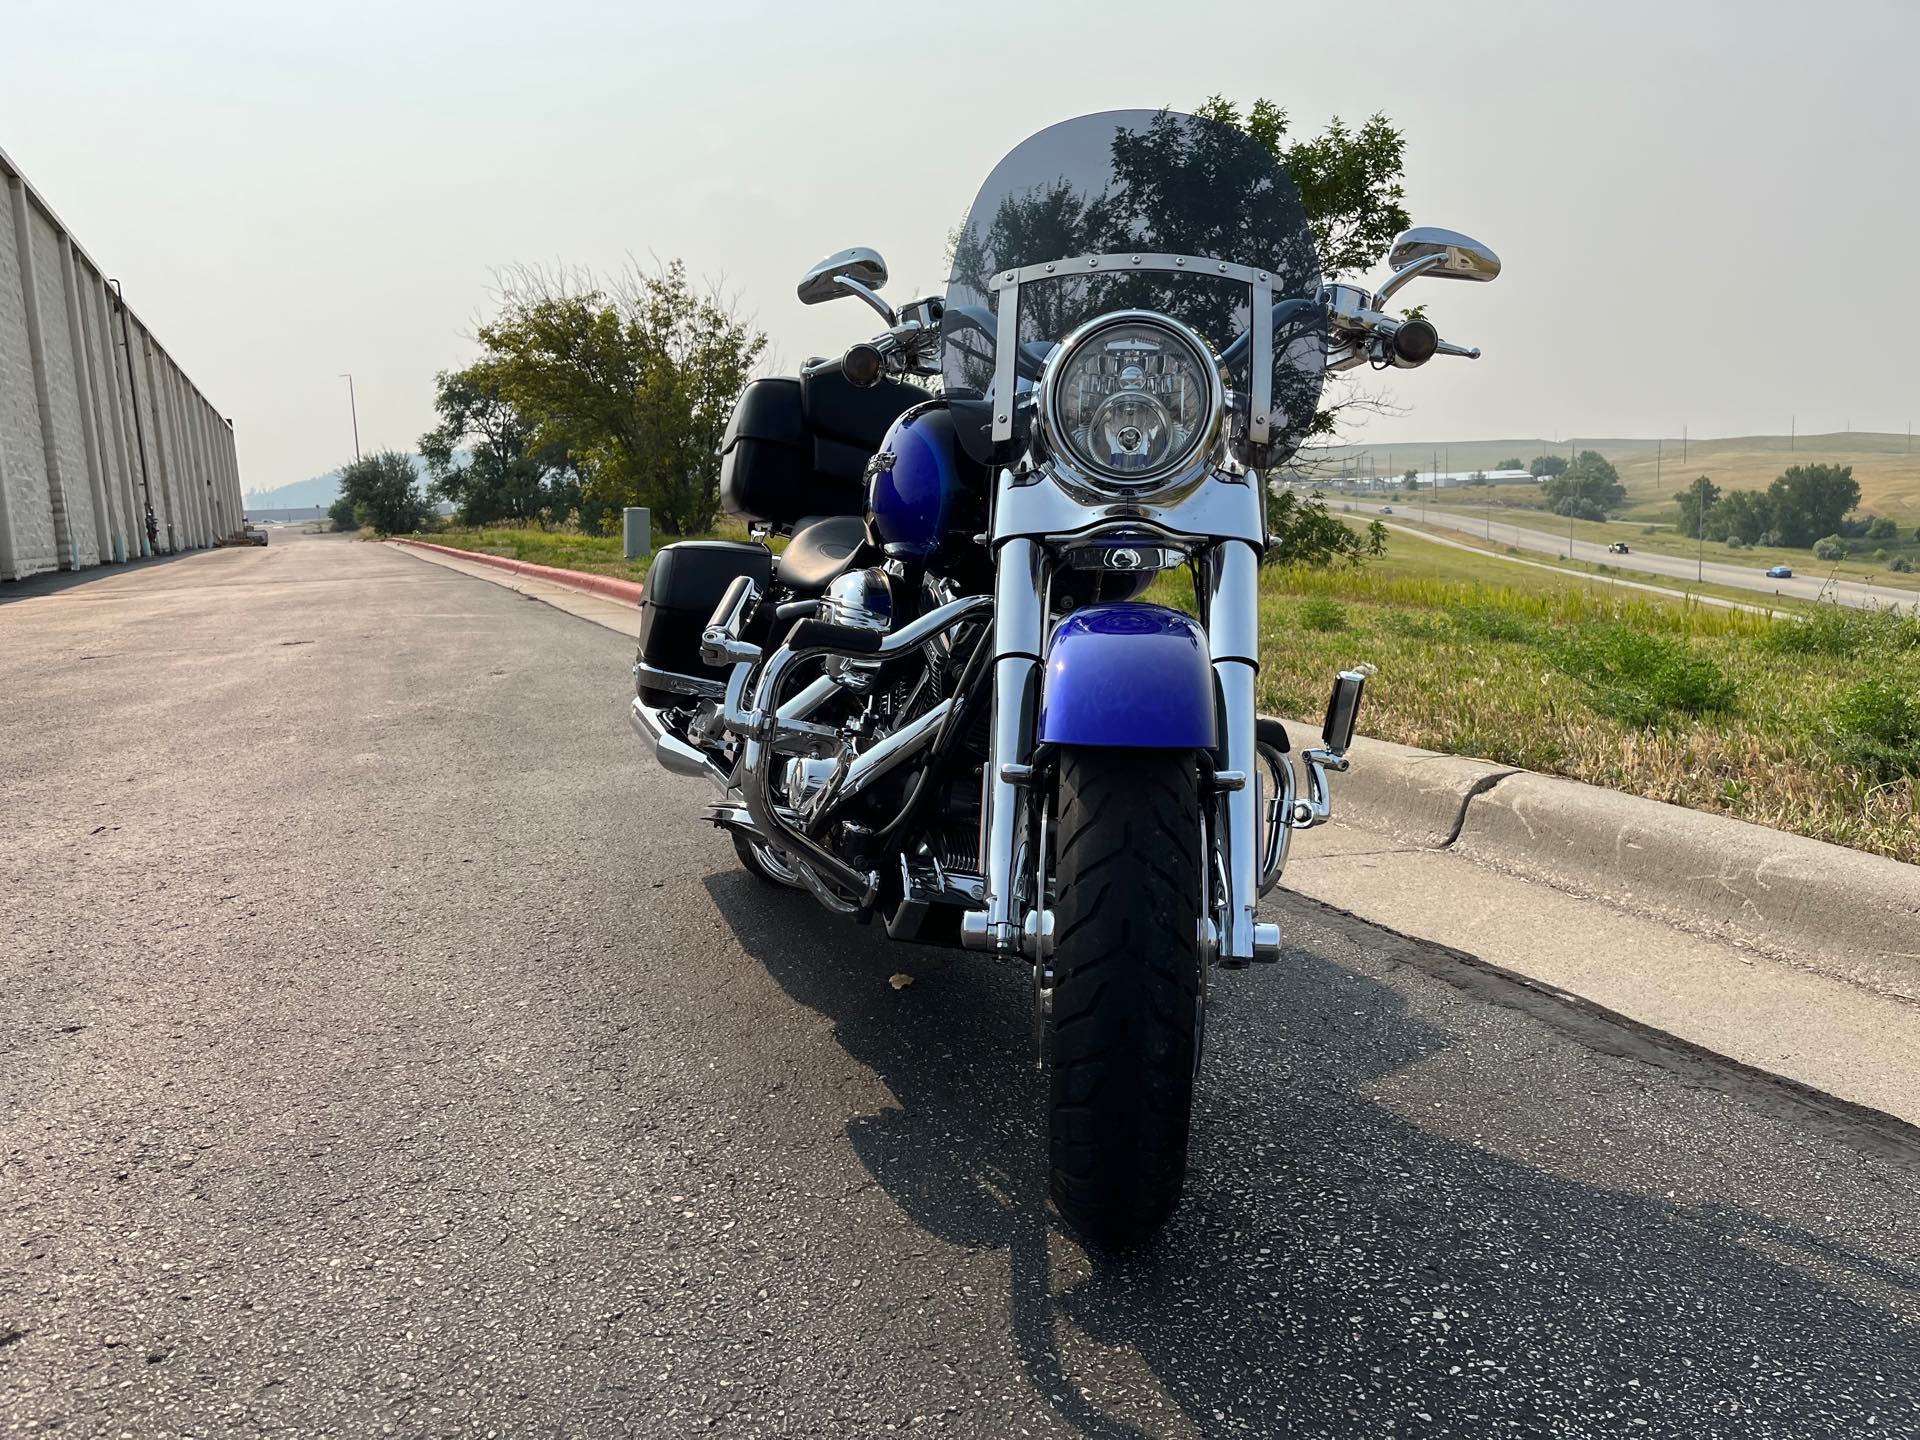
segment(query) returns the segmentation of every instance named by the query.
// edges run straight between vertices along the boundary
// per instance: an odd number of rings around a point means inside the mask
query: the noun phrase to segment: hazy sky
[[[1468,230],[1499,250],[1507,271],[1493,286],[1415,286],[1446,336],[1485,347],[1481,362],[1439,361],[1384,388],[1408,413],[1374,421],[1358,439],[1767,432],[1902,428],[1920,417],[1920,286],[1907,269],[1920,218],[1920,4],[1913,0],[1668,0],[1283,3],[1279,0],[1170,0],[958,5],[441,0],[219,3],[215,0],[0,0],[0,146],[11,154],[211,399],[236,421],[244,484],[259,490],[328,469],[351,451],[343,370],[357,375],[362,443],[408,447],[431,422],[431,373],[467,359],[495,266],[522,260],[617,266],[628,252],[679,257],[740,292],[789,364],[869,334],[868,313],[853,300],[806,310],[792,297],[795,279],[818,256],[853,243],[878,246],[892,265],[894,299],[941,287],[941,242],[997,158],[1036,128],[1085,111],[1267,96],[1287,105],[1301,131],[1383,110],[1406,129],[1408,205],[1416,221]]]

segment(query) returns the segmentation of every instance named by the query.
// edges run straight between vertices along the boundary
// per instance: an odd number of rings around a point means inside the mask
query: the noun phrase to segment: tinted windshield
[[[995,273],[1074,257],[1135,252],[1199,257],[1254,267],[1272,275],[1275,300],[1314,297],[1320,285],[1319,262],[1298,194],[1278,162],[1245,133],[1227,125],[1169,111],[1115,111],[1082,117],[1045,129],[1019,145],[992,171],[956,237],[941,350],[946,392],[961,402],[989,394],[995,370],[994,296],[988,285]],[[1052,277],[1019,287],[1019,333],[1028,372],[1049,348],[1086,321],[1118,309],[1147,309],[1184,321],[1230,360],[1229,385],[1247,395],[1250,288],[1216,275],[1132,271]],[[1290,324],[1275,333],[1272,396],[1277,455],[1290,454],[1306,436],[1317,405],[1323,369],[1322,329],[1315,325]],[[984,405],[960,431],[979,459],[987,456]]]

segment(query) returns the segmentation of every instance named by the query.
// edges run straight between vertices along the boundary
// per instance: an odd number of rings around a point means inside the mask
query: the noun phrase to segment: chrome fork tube
[[[981,851],[985,909],[963,917],[962,938],[967,947],[1018,953],[1021,939],[1021,886],[1031,863],[1027,850],[1026,784],[1016,777],[1031,763],[1036,726],[1046,604],[1043,553],[1037,541],[1022,538],[1005,541],[997,553],[994,612],[991,740],[983,772]]]
[[[1221,703],[1220,767],[1245,777],[1245,784],[1219,795],[1220,841],[1224,850],[1228,885],[1217,955],[1223,964],[1238,966],[1269,957],[1256,951],[1277,949],[1277,935],[1257,937],[1266,944],[1256,945],[1256,913],[1260,876],[1258,796],[1253,780],[1257,767],[1255,691],[1258,667],[1258,551],[1243,542],[1227,541],[1214,548],[1209,560],[1208,630],[1211,659]]]

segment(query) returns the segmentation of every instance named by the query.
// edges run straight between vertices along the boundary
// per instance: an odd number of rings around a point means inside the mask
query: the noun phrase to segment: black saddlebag
[[[807,378],[769,377],[750,382],[740,397],[722,441],[721,500],[728,513],[787,527],[806,517],[861,514],[865,506],[865,464],[879,446],[891,421],[906,409],[929,398],[926,390],[892,381],[860,389],[832,369]]]
[[[686,541],[664,547],[656,555],[647,577],[641,609],[639,659],[643,665],[682,677],[724,685],[727,668],[704,666],[699,653],[701,635],[726,589],[739,576],[749,576],[764,594],[771,578],[772,558],[767,548],[758,544],[724,541]],[[658,678],[639,675],[637,689],[642,702],[657,707],[689,701],[693,686],[676,689]]]

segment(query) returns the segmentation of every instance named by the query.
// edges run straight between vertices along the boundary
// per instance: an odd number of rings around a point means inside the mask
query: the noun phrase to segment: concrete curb
[[[511,558],[410,539],[390,539],[388,543],[432,551],[458,559],[469,560],[617,601],[637,605],[642,599],[644,588],[641,583],[516,560]]]
[[[1425,848],[1450,850],[1478,863],[1785,958],[1825,974],[1920,1000],[1920,867],[1701,811],[1691,810],[1574,781],[1364,738],[1354,743],[1352,771],[1334,778],[1335,818],[1379,830]],[[1294,748],[1319,742],[1317,728],[1288,722]]]
[[[1365,738],[1356,738],[1350,752],[1354,768],[1332,780],[1335,817],[1350,819],[1425,848],[1445,848],[1457,838],[1470,799],[1517,772],[1512,767]],[[1319,727],[1300,722],[1286,721],[1293,754],[1321,743]]]
[[[1822,972],[1920,1000],[1920,867],[1713,814],[1673,806],[1560,778],[1520,771],[1469,802],[1454,848],[1470,858],[1563,888],[1574,888],[1688,928],[1703,929],[1763,951],[1781,954]]]

